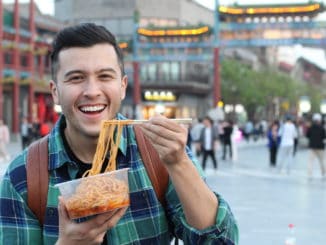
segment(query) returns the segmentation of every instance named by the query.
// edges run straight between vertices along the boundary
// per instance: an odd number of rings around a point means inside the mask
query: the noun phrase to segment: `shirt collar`
[[[64,148],[63,139],[61,133],[64,130],[60,130],[61,127],[65,127],[66,123],[66,119],[65,119],[64,115],[61,115],[59,119],[56,123],[49,136],[49,169],[52,170],[58,168],[59,168],[66,163],[71,162],[72,162],[67,153],[66,149]],[[128,142],[128,138],[130,134],[131,130],[130,131],[130,126],[126,126],[128,127],[123,127],[122,133],[119,145],[119,149],[121,153],[125,156],[126,156]],[[126,120],[127,118],[120,114],[117,114],[116,119],[119,120]]]

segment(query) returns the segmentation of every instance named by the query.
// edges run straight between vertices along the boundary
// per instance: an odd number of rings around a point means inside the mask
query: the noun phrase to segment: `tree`
[[[259,112],[268,115],[273,108],[276,100],[280,102],[281,108],[280,107],[281,113],[292,113],[296,112],[297,104],[301,96],[306,95],[311,98],[312,106],[313,109],[318,107],[322,97],[322,92],[320,89],[310,86],[299,81],[294,80],[288,75],[266,66],[258,71],[251,69],[251,67],[236,60],[230,59],[224,59],[221,65],[221,84],[222,96],[225,104],[241,104],[245,107],[249,119],[253,120],[258,119],[259,115],[256,114]]]

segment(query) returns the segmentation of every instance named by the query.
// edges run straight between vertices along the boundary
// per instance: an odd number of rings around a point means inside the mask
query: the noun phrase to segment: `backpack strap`
[[[161,204],[164,206],[166,205],[165,194],[167,190],[168,185],[169,177],[168,173],[164,165],[161,161],[157,152],[149,140],[145,136],[142,131],[140,127],[134,124],[134,129],[138,148],[144,164],[148,174],[151,181],[157,197]]]
[[[27,181],[27,193],[28,205],[32,211],[36,216],[43,227],[44,222],[46,205],[47,201],[48,185],[49,180],[48,165],[48,135],[31,144],[28,150],[26,167]]]
[[[49,177],[48,168],[48,135],[30,144],[28,151],[26,168],[27,176],[27,191],[28,205],[39,221],[42,226],[44,221],[47,198]],[[150,142],[144,135],[139,126],[135,125],[134,128],[136,139],[139,151],[157,197],[161,204],[165,206],[166,202],[165,198],[165,194],[167,190],[169,178],[168,174],[155,149]]]

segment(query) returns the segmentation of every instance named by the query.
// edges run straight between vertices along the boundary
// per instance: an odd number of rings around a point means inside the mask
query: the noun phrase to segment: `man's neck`
[[[65,137],[72,151],[78,159],[79,159],[83,162],[91,163],[95,154],[96,149],[97,145],[97,139],[91,139],[83,137],[82,135],[72,136],[66,128],[64,131]]]

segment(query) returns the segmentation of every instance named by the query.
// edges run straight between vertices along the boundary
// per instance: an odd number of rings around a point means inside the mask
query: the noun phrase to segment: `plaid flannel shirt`
[[[122,138],[119,147],[119,153],[117,157],[118,169],[129,167],[130,206],[125,214],[114,228],[107,231],[107,244],[169,244],[172,238],[172,234],[183,240],[185,244],[238,244],[238,228],[233,215],[227,203],[217,194],[219,201],[218,213],[215,225],[204,230],[198,230],[188,225],[176,192],[170,181],[166,195],[167,205],[164,210],[157,198],[138,151],[132,126],[126,126],[123,130]],[[43,229],[40,225],[36,217],[28,207],[27,202],[26,163],[27,150],[23,151],[9,166],[1,182],[0,189],[0,244],[47,244],[55,244],[58,238],[59,227],[58,220],[58,201],[59,191],[55,184],[74,179],[78,171],[78,165],[70,159],[64,147],[60,129],[66,123],[63,115],[50,133],[49,142],[49,160],[48,164],[49,174],[49,187],[47,200],[46,215]],[[203,172],[189,150],[186,151],[202,176]],[[117,118],[123,121],[124,117],[118,114]],[[76,222],[82,222],[82,218]]]

